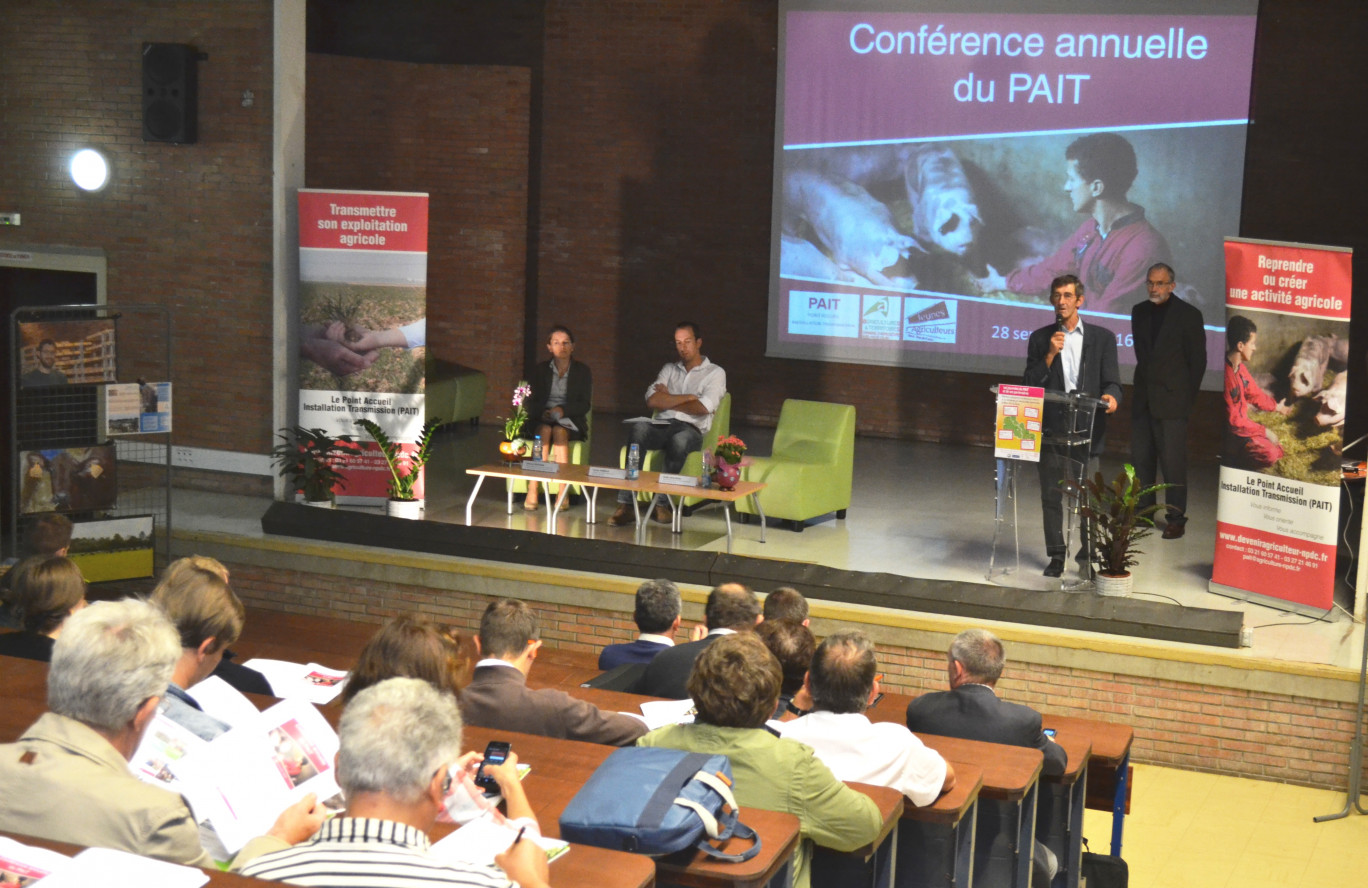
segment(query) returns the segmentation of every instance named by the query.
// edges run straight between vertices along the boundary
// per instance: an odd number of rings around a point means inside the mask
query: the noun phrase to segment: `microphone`
[[[1056,314],[1055,320],[1056,322],[1056,330],[1059,332],[1067,332],[1064,317],[1060,314]]]

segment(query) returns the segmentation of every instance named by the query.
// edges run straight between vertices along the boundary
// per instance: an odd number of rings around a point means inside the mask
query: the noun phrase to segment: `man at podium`
[[[1074,446],[1063,440],[1076,433],[1088,433],[1088,428],[1069,428],[1068,412],[1060,405],[1046,404],[1044,428],[1045,440],[1038,466],[1047,554],[1050,560],[1043,574],[1048,577],[1062,577],[1067,552],[1063,529],[1063,492],[1060,483],[1071,475],[1068,469],[1070,458],[1086,462],[1086,474],[1096,471],[1096,460],[1102,450],[1107,415],[1116,411],[1122,393],[1115,339],[1111,332],[1099,325],[1085,325],[1078,313],[1084,303],[1084,287],[1078,276],[1067,274],[1052,280],[1050,300],[1056,312],[1056,323],[1035,330],[1030,336],[1023,384],[1063,393],[1081,393],[1101,400],[1105,414],[1095,415],[1089,442]],[[1080,562],[1088,560],[1086,540],[1079,553]]]

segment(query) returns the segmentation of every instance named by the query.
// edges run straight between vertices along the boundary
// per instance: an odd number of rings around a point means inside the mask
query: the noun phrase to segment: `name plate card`
[[[699,480],[698,476],[675,474],[661,473],[658,480],[661,485],[668,485],[694,487],[699,487]]]
[[[587,472],[588,477],[621,480],[626,480],[627,476],[626,470],[621,468],[590,466]]]
[[[551,474],[558,473],[560,469],[560,464],[554,461],[536,460],[524,460],[521,464],[522,470]]]

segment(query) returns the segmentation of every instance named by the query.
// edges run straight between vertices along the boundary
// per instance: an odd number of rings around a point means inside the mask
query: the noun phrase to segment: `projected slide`
[[[1238,230],[1255,19],[1250,1],[1240,14],[1061,14],[820,11],[789,6],[782,11],[769,345],[771,355],[1020,374],[1030,331],[1055,321],[1047,290],[1055,275],[1078,274],[1086,287],[1083,322],[1104,325],[1116,335],[1123,365],[1132,365],[1130,308],[1146,298],[1146,270],[1157,261],[1177,269],[1177,295],[1199,307],[1207,321],[1214,388],[1223,350],[1223,237]]]

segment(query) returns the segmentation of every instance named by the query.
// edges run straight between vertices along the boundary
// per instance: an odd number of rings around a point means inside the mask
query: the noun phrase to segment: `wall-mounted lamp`
[[[98,191],[106,185],[109,179],[109,163],[101,152],[87,148],[79,151],[71,158],[69,169],[73,182],[81,189],[90,192]]]

